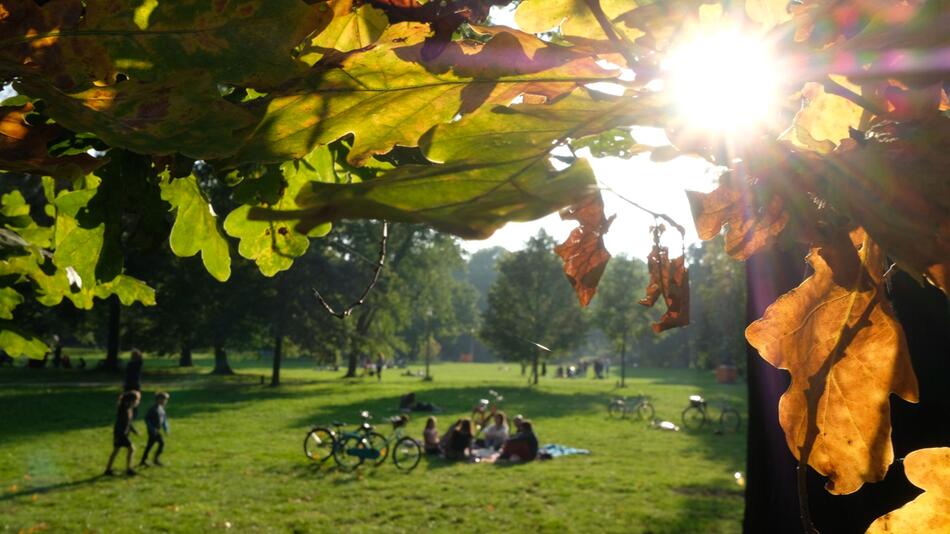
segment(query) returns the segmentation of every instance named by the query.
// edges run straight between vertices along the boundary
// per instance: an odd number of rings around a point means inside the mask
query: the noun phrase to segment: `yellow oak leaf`
[[[950,532],[950,447],[920,449],[908,454],[904,461],[905,473],[910,482],[926,491],[910,502],[901,507],[878,518],[869,527],[867,534],[930,532]]]
[[[781,297],[768,308],[763,316],[745,330],[748,341],[770,365],[791,372],[791,384],[779,402],[779,419],[791,451],[801,461],[828,477],[827,490],[836,494],[853,493],[865,483],[882,480],[893,459],[889,398],[891,391],[910,402],[917,402],[918,390],[903,332],[884,293],[883,280],[883,253],[861,228],[819,247],[813,248],[806,258],[815,272],[799,286]]]

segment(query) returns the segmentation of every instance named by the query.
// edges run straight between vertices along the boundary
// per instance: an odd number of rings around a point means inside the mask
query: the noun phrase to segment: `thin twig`
[[[375,286],[378,281],[385,262],[388,237],[388,229],[389,223],[384,220],[381,230],[381,235],[379,243],[379,255],[373,273],[371,280],[357,300],[344,309],[338,312],[331,306],[315,287],[313,291],[318,301],[330,315],[342,319],[350,315],[354,309],[364,303],[369,293]]]
[[[600,190],[605,190],[613,194],[622,200],[635,207],[653,216],[653,217],[663,219],[680,232],[683,237],[685,237],[685,227],[684,227],[678,223],[668,215],[663,213],[655,212],[646,208],[639,204],[625,197],[606,185],[599,185]]]
[[[884,116],[886,112],[878,106],[862,96],[857,94],[849,89],[843,86],[829,77],[822,82],[825,90],[828,93],[840,96],[846,99],[878,116]]]
[[[584,0],[596,19],[608,39],[614,43],[618,51],[624,58],[627,63],[629,68],[632,69],[639,63],[628,47],[632,45],[624,35],[618,33],[602,8],[599,0]]]

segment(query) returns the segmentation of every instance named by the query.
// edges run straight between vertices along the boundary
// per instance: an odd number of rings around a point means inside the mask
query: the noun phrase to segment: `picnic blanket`
[[[589,450],[576,448],[558,444],[547,444],[539,449],[539,456],[547,455],[551,458],[555,458],[563,456],[581,454],[588,455],[592,453]]]

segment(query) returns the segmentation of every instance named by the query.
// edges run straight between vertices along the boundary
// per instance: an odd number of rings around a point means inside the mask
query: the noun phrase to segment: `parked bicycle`
[[[707,401],[702,397],[698,395],[691,395],[689,398],[689,404],[682,413],[682,420],[684,428],[691,430],[698,430],[703,428],[711,418]],[[741,418],[738,411],[729,407],[721,407],[720,414],[718,420],[719,427],[717,432],[737,432],[741,426]]]
[[[356,430],[348,431],[341,430],[345,423],[337,421],[332,422],[333,429],[325,427],[315,427],[310,430],[305,438],[304,445],[305,454],[312,460],[322,463],[332,457],[341,470],[352,471],[368,460],[376,467],[381,466],[391,454],[394,464],[398,469],[410,471],[417,466],[422,456],[422,449],[416,440],[405,435],[405,428],[408,418],[404,415],[392,417],[389,422],[393,425],[393,433],[387,437],[375,431],[375,427],[369,423],[372,415],[364,410],[361,414],[363,421]]]
[[[641,394],[635,397],[628,399],[625,397],[616,399],[610,402],[608,406],[608,415],[613,418],[625,418],[631,415],[637,419],[649,420],[653,420],[655,413],[655,409],[647,396]]]

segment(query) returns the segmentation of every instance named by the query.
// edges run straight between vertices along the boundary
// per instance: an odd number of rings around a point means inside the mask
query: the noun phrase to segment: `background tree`
[[[631,342],[636,342],[639,348],[640,341],[648,336],[652,337],[650,322],[655,314],[652,309],[641,306],[635,297],[644,293],[648,279],[647,266],[643,261],[620,256],[612,258],[598,287],[598,291],[592,303],[593,321],[607,336],[620,354],[621,374],[620,387],[625,387],[626,364],[627,351]],[[648,341],[652,345],[652,339]]]
[[[570,285],[564,276],[559,259],[553,252],[555,241],[542,230],[538,235],[530,239],[524,249],[504,257],[498,264],[498,276],[489,290],[487,307],[482,316],[481,338],[505,361],[532,362],[532,381],[536,384],[538,380],[538,359],[541,351],[530,342],[539,343],[550,348],[555,353],[575,347],[583,342],[587,324]]]

